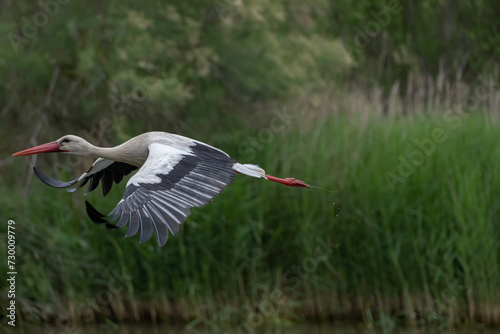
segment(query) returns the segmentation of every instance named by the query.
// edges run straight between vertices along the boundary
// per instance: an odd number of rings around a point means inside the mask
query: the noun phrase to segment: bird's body
[[[59,188],[65,188],[80,183],[78,189],[89,182],[88,192],[94,190],[101,181],[104,197],[110,191],[113,182],[119,183],[124,176],[137,169],[137,173],[130,178],[127,184],[123,198],[110,214],[110,221],[118,221],[117,228],[129,224],[126,237],[134,235],[140,230],[140,242],[147,241],[155,230],[158,244],[162,246],[166,243],[169,231],[175,235],[179,230],[179,225],[189,216],[191,207],[200,207],[208,203],[228,185],[233,181],[234,176],[238,173],[254,177],[267,179],[294,187],[310,187],[302,181],[291,178],[282,179],[267,175],[260,167],[250,164],[240,164],[226,153],[214,147],[192,139],[178,135],[162,132],[148,132],[135,137],[118,146],[110,148],[96,147],[78,136],[66,135],[56,141],[12,154],[18,156],[49,152],[62,152],[92,157],[97,159],[89,169],[77,179],[69,182],[60,181],[49,177],[35,168],[35,173],[45,184]],[[92,220],[98,224],[105,223],[108,228],[115,228],[104,218],[107,217],[99,212],[87,201],[87,212]]]

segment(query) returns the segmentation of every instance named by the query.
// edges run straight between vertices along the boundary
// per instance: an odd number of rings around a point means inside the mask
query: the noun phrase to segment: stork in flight
[[[162,246],[167,242],[169,230],[173,235],[178,233],[180,224],[190,215],[190,208],[205,206],[227,186],[231,183],[237,173],[281,183],[288,186],[310,188],[305,182],[292,178],[283,179],[268,175],[257,165],[239,163],[224,152],[207,144],[183,136],[162,132],[148,132],[135,137],[118,146],[110,148],[98,147],[75,135],[66,135],[57,140],[15,153],[12,156],[22,156],[50,152],[60,152],[91,157],[97,159],[88,170],[75,180],[65,182],[49,177],[34,167],[34,171],[43,183],[56,188],[67,188],[80,182],[77,188],[67,190],[71,192],[89,183],[88,192],[94,190],[101,181],[104,197],[108,194],[113,182],[118,183],[130,172],[140,169],[128,180],[123,198],[111,212],[109,221],[86,200],[86,210],[91,220],[97,224],[104,224],[110,229],[124,226],[129,223],[125,237],[134,236],[140,230],[140,243],[149,240],[155,230],[158,245]],[[116,225],[109,223],[118,220]]]

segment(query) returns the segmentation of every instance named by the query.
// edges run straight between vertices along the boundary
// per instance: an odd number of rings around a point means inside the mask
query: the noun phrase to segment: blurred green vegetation
[[[475,2],[409,1],[272,1],[245,2],[220,0],[193,3],[181,1],[140,3],[126,0],[97,3],[42,1],[37,3],[11,0],[0,4],[0,116],[0,169],[0,220],[16,220],[19,317],[32,322],[82,321],[168,321],[207,325],[226,322],[250,332],[264,323],[280,324],[307,319],[360,319],[373,326],[403,322],[420,326],[478,322],[499,323],[500,233],[497,222],[500,151],[497,142],[500,95],[498,88],[498,5],[492,1]],[[257,163],[273,176],[294,176],[321,188],[292,189],[260,180],[240,177],[208,206],[196,210],[161,250],[152,241],[139,245],[137,238],[122,240],[125,230],[108,231],[91,223],[85,213],[83,192],[71,194],[44,186],[31,173],[32,164],[61,179],[72,179],[91,164],[90,160],[52,154],[23,159],[9,157],[13,152],[72,133],[100,145],[114,145],[150,129],[178,133],[221,148],[243,163]],[[101,212],[110,211],[122,196],[123,185],[114,188],[104,201],[98,190],[86,196]],[[5,258],[6,247],[0,247],[0,258]]]
[[[108,318],[119,321],[170,319],[175,322],[249,324],[248,315],[252,314],[268,323],[305,319],[352,318],[373,321],[384,315],[394,315],[394,322],[434,324],[480,321],[498,323],[496,308],[500,295],[495,282],[500,281],[500,231],[496,223],[500,208],[498,199],[500,153],[495,132],[499,128],[481,117],[469,117],[457,128],[442,118],[389,119],[318,115],[305,127],[296,120],[291,129],[277,134],[259,156],[259,162],[278,175],[305,175],[313,185],[327,188],[296,189],[248,178],[240,177],[208,206],[195,210],[176,237],[171,237],[164,248],[158,248],[153,240],[140,245],[137,238],[123,239],[124,229],[109,231],[90,222],[85,215],[82,194],[66,194],[56,189],[49,189],[36,182],[25,199],[19,190],[2,188],[3,215],[16,220],[19,297],[46,305],[52,313],[42,316],[44,310],[25,308],[24,317],[32,321],[43,321],[59,315],[78,321],[103,321]],[[424,152],[425,160],[392,189],[386,175],[397,170],[401,156],[410,161],[414,151]],[[428,156],[413,140],[424,141],[430,138],[429,129],[442,129],[446,139],[436,145]],[[87,200],[98,202],[101,208],[111,209],[122,196],[122,189],[117,186],[103,202],[99,193],[88,194]],[[261,305],[270,309],[265,313],[258,310]]]
[[[132,131],[130,124],[141,123],[140,131],[167,127],[172,130],[192,133],[230,125],[260,104],[289,96],[310,82],[320,88],[322,75],[332,76],[341,72],[348,64],[339,40],[329,38],[317,33],[314,27],[306,28],[299,25],[287,11],[287,2],[250,4],[246,7],[221,1],[206,1],[193,5],[184,1],[154,2],[146,6],[133,2],[114,1],[103,4],[70,3],[66,5],[54,5],[53,14],[42,27],[36,27],[37,13],[44,13],[38,4],[12,1],[2,13],[1,31],[8,37],[1,40],[0,66],[3,77],[1,89],[9,94],[2,94],[0,103],[6,107],[3,125],[14,123],[27,131],[40,119],[40,114],[46,112],[52,131],[65,132],[96,128],[100,118],[108,117],[113,120],[114,131],[123,137]],[[19,41],[28,31],[33,37]],[[55,81],[53,89],[49,89],[51,80]],[[294,6],[303,7],[298,1]]]

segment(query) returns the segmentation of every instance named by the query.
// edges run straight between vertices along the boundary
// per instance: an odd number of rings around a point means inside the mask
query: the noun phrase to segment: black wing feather
[[[99,186],[99,180],[101,179],[96,176],[94,176],[90,178],[90,183],[87,192],[90,192],[97,188],[98,184]]]
[[[43,183],[52,187],[59,188],[66,188],[75,184],[78,182],[78,179],[73,180],[68,182],[61,181],[50,177],[45,174],[40,170],[36,169],[36,167],[33,167],[34,172],[37,176]]]
[[[106,216],[97,211],[88,201],[85,201],[86,205],[86,209],[87,213],[93,222],[98,225],[103,224],[109,229],[114,229],[118,227],[110,223],[103,218],[106,217]]]
[[[107,195],[111,188],[113,183],[113,174],[112,172],[108,170],[104,170],[103,177],[101,178],[103,194],[104,198]]]

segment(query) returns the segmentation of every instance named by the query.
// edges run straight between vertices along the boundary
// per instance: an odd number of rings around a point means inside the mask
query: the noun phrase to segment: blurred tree
[[[391,0],[363,1],[318,1],[308,3],[292,0],[243,2],[235,0],[202,1],[194,4],[181,1],[138,3],[131,1],[83,4],[58,0],[43,0],[38,2],[2,1],[0,28],[0,71],[2,75],[0,101],[5,134],[13,135],[11,129],[23,129],[30,134],[40,122],[41,137],[52,138],[52,133],[82,132],[100,128],[103,118],[112,123],[98,140],[105,141],[111,137],[111,130],[123,140],[130,134],[155,129],[181,132],[191,136],[192,132],[231,126],[235,121],[241,124],[250,111],[268,109],[263,106],[274,101],[284,101],[307,88],[320,91],[326,84],[341,80],[345,69],[353,68],[350,74],[377,85],[383,84],[388,90],[397,81],[404,82],[411,73],[436,75],[440,68],[450,77],[475,78],[482,72],[494,73],[500,51],[497,18],[500,6],[490,0],[478,2],[425,0],[419,2]]]
[[[48,120],[43,124],[60,133],[98,127],[98,121],[105,117],[112,119],[114,128],[120,133],[130,131],[131,124],[139,131],[163,128],[167,130],[175,130],[187,123],[213,125],[224,121],[224,116],[239,111],[250,111],[254,103],[286,98],[306,85],[320,86],[334,78],[349,65],[349,57],[338,40],[318,33],[313,13],[325,12],[329,5],[325,1],[307,5],[297,1],[253,2],[248,4],[228,0],[206,1],[194,5],[179,1],[139,4],[129,1],[100,4],[60,3],[55,0],[46,0],[38,3],[10,1],[2,15],[0,29],[7,38],[2,40],[0,69],[3,75],[1,103],[10,107],[4,116],[16,128],[23,127],[29,132],[44,114]]]

